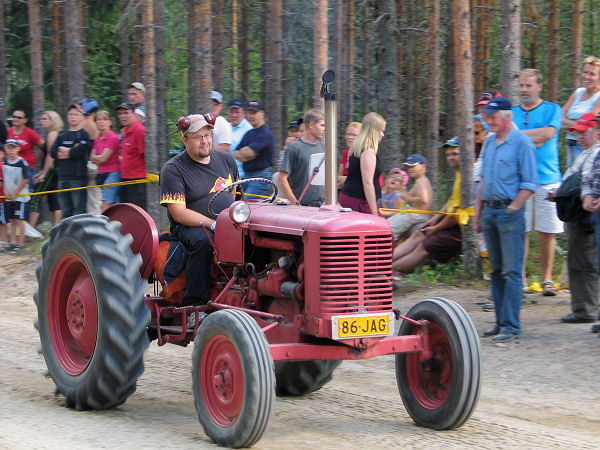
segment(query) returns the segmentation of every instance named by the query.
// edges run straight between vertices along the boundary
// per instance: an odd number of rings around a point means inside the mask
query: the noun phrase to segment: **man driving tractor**
[[[194,275],[186,277],[186,288],[182,303],[185,306],[189,305],[204,304],[208,301],[210,268],[213,252],[211,242],[216,223],[209,213],[207,208],[211,197],[225,186],[237,180],[238,174],[237,166],[232,156],[224,152],[212,152],[213,144],[212,136],[214,125],[213,117],[206,115],[193,115],[181,118],[178,124],[186,150],[168,161],[160,171],[160,204],[167,207],[170,224],[170,231],[188,250],[186,273]],[[234,199],[232,193],[225,193],[217,198],[212,206],[213,211],[217,214],[231,205]]]

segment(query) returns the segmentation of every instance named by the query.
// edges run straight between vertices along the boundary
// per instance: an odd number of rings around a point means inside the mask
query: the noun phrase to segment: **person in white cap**
[[[129,85],[127,89],[127,93],[128,103],[132,104],[135,108],[139,108],[145,112],[145,97],[146,89],[144,85],[140,82],[134,82]]]
[[[213,149],[226,152],[230,152],[231,143],[233,138],[232,133],[232,126],[222,115],[222,111],[224,106],[223,101],[223,97],[221,93],[217,91],[211,91],[211,97],[213,105],[212,113],[216,116],[216,120],[214,128],[213,141]]]
[[[239,178],[235,161],[229,153],[221,152],[213,152],[213,139],[214,117],[207,115],[189,115],[189,127],[182,134],[182,140],[186,150],[168,161],[160,171],[160,204],[167,207],[171,233],[184,244],[188,251],[186,266],[186,292],[183,298],[183,305],[202,304],[208,302],[209,288],[209,272],[213,253],[209,239],[216,226],[216,221],[208,212],[208,203],[215,193]],[[217,198],[211,207],[216,214],[230,206],[234,199],[232,194],[226,193]]]

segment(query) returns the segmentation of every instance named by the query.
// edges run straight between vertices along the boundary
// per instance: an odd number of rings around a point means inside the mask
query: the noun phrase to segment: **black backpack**
[[[564,222],[576,222],[583,232],[589,233],[593,232],[593,226],[592,215],[582,207],[582,202],[580,197],[582,178],[582,173],[578,170],[564,180],[556,192],[555,199],[558,218]]]

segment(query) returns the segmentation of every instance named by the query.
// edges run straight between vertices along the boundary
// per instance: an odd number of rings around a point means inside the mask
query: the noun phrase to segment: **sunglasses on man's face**
[[[20,116],[12,115],[12,118],[15,119],[22,119],[26,118],[24,116]]]

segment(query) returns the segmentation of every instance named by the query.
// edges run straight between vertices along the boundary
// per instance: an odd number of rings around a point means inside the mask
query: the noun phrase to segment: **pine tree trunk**
[[[572,38],[571,40],[573,56],[570,62],[571,70],[571,88],[574,89],[580,85],[580,76],[582,53],[583,21],[583,0],[573,0]]]
[[[558,95],[559,83],[559,17],[560,9],[558,0],[549,0],[547,14],[548,12],[548,57],[546,66],[548,69],[548,81],[546,89],[546,99],[555,103]]]
[[[538,59],[537,50],[537,44],[539,16],[537,4],[537,0],[527,0],[527,11],[529,26],[527,33],[529,41],[529,62],[528,67],[537,68],[538,66],[537,57]]]
[[[347,4],[344,31],[344,40],[345,44],[343,50],[344,61],[342,70],[343,74],[344,85],[337,91],[343,91],[342,100],[344,104],[342,107],[344,112],[344,117],[347,123],[354,121],[354,91],[355,87],[354,78],[355,34],[354,19],[354,2],[350,0]],[[339,131],[340,136],[343,130]]]
[[[279,151],[282,147],[282,123],[280,118],[282,99],[281,81],[282,75],[282,0],[272,0],[267,11],[266,29],[267,33],[266,47],[265,82],[266,82],[265,101],[267,120],[267,124],[272,131],[275,138],[275,151],[273,164],[279,159]]]
[[[143,51],[142,45],[143,33],[143,25],[142,8],[139,8],[140,4],[136,2],[134,6],[132,23],[134,24],[133,28],[132,39],[132,53],[131,68],[132,72],[131,74],[132,78],[129,83],[139,81],[142,79],[143,65],[142,55]]]
[[[156,83],[156,145],[158,153],[158,166],[159,168],[168,160],[168,135],[169,129],[167,119],[166,65],[165,44],[164,0],[154,0],[155,43]]]
[[[507,98],[514,104],[518,103],[518,75],[520,71],[521,49],[521,0],[501,0],[501,33],[500,46],[501,50],[500,81],[501,91],[504,97]]]
[[[397,19],[396,0],[385,0],[380,2],[381,12],[378,27],[380,41],[378,80],[379,112],[387,121],[385,133],[385,138],[381,141],[379,153],[385,168],[389,169],[401,165],[400,154],[398,147],[400,132],[397,119],[398,113],[398,91],[397,87],[398,77],[396,60],[397,56],[397,47],[399,29]]]
[[[440,12],[440,0],[431,0],[431,7],[428,17],[429,22],[428,31],[428,64],[429,68],[428,73],[428,104],[429,108],[427,130],[427,160],[428,176],[437,187],[437,181],[439,166],[439,125],[440,103],[440,41],[439,34]]]
[[[406,114],[406,109],[405,80],[404,71],[405,53],[404,49],[406,32],[403,30],[405,27],[405,19],[403,13],[405,9],[403,0],[396,0],[398,29],[396,45],[397,57],[396,65],[397,75],[398,111],[396,120],[398,124],[398,128],[400,132],[400,138],[398,142],[398,149],[402,162],[407,155],[406,150],[407,146],[402,134],[406,132],[403,125]]]
[[[335,0],[334,25],[335,31],[333,37],[334,52],[333,56],[335,77],[334,86],[334,90],[338,96],[337,98],[343,101],[341,96],[345,87],[345,83],[343,71],[344,61],[344,53],[343,49],[345,36],[344,31],[344,25],[345,15],[344,2],[341,0]],[[344,124],[347,120],[343,104],[338,107],[337,128],[337,138],[336,149],[344,148]]]
[[[40,15],[40,8],[37,0],[28,0],[28,13],[30,40],[30,51],[31,71],[33,102],[33,120],[30,120],[32,127],[39,133],[43,132],[39,120],[44,111],[43,73],[42,60],[41,38]]]
[[[240,64],[241,84],[241,92],[243,100],[249,100],[249,62],[248,45],[249,29],[248,22],[248,11],[249,9],[248,0],[240,0],[241,4],[241,17],[239,31],[240,36],[239,43]]]
[[[232,92],[232,97],[238,97],[239,87],[239,79],[238,72],[239,64],[238,35],[238,0],[232,0],[231,9],[231,13],[232,17],[231,22],[231,45],[233,54],[231,68]]]
[[[130,23],[129,16],[127,13],[127,9],[129,0],[120,0],[120,9],[122,13],[119,30],[120,42],[120,64],[121,86],[122,97],[123,101],[127,101],[127,86],[134,81],[131,77],[131,63],[129,39],[130,29]]]
[[[313,103],[314,107],[324,108],[324,104],[323,100],[320,96],[320,91],[322,84],[322,75],[328,68],[328,2],[327,0],[313,0],[314,21],[313,30]]]
[[[6,65],[5,42],[4,27],[4,0],[0,0],[0,120],[4,121],[6,117],[6,73],[5,69]]]
[[[144,0],[140,6],[142,14],[142,46],[143,80],[146,90],[145,106],[146,120],[145,125],[146,129],[145,138],[145,155],[146,169],[148,173],[159,174],[159,166],[158,147],[156,144],[157,133],[156,112],[156,78],[154,20],[154,0]],[[158,201],[159,197],[159,188],[158,183],[148,183],[147,192],[147,198],[148,212],[157,224],[161,223],[161,208]]]
[[[474,103],[473,94],[470,18],[468,0],[455,0],[453,4],[455,73],[457,93],[456,98],[460,147],[461,151],[460,157],[461,177],[461,207],[466,208],[473,205],[473,166],[474,156],[473,107]],[[478,245],[477,236],[470,221],[468,225],[462,226],[462,244],[464,272],[475,277],[481,277],[481,264],[478,252]]]
[[[370,93],[369,89],[371,73],[370,71],[371,67],[370,60],[371,60],[370,33],[371,11],[371,7],[368,0],[363,2],[362,32],[363,46],[363,77],[361,89],[362,95],[361,110],[363,116],[369,112],[369,107]]]
[[[68,94],[68,103],[74,102],[78,102],[84,97],[84,84],[83,63],[81,59],[81,41],[79,15],[72,13],[70,14],[65,14],[65,34],[69,39],[65,39],[66,55],[66,75]],[[75,12],[78,11],[78,0],[64,0],[64,5],[65,11]]]
[[[64,14],[62,1],[53,1],[51,10],[53,35],[52,33],[52,57],[53,91],[53,100],[54,110],[62,112],[66,108],[64,95],[65,85],[63,76],[64,70],[63,64],[65,51],[64,44]]]
[[[190,114],[205,113],[212,110],[212,104],[210,98],[210,93],[212,86],[211,23],[211,0],[194,0],[191,4],[189,9],[188,30],[189,35],[188,39],[189,51],[188,59],[189,63],[189,102],[188,111]]]
[[[223,29],[223,9],[224,7],[223,0],[212,0],[212,9],[213,13],[212,28],[212,32],[213,38],[211,39],[212,45],[212,50],[213,70],[212,74],[213,80],[213,89],[223,93],[223,67],[225,63],[224,50],[224,43],[225,35]]]

